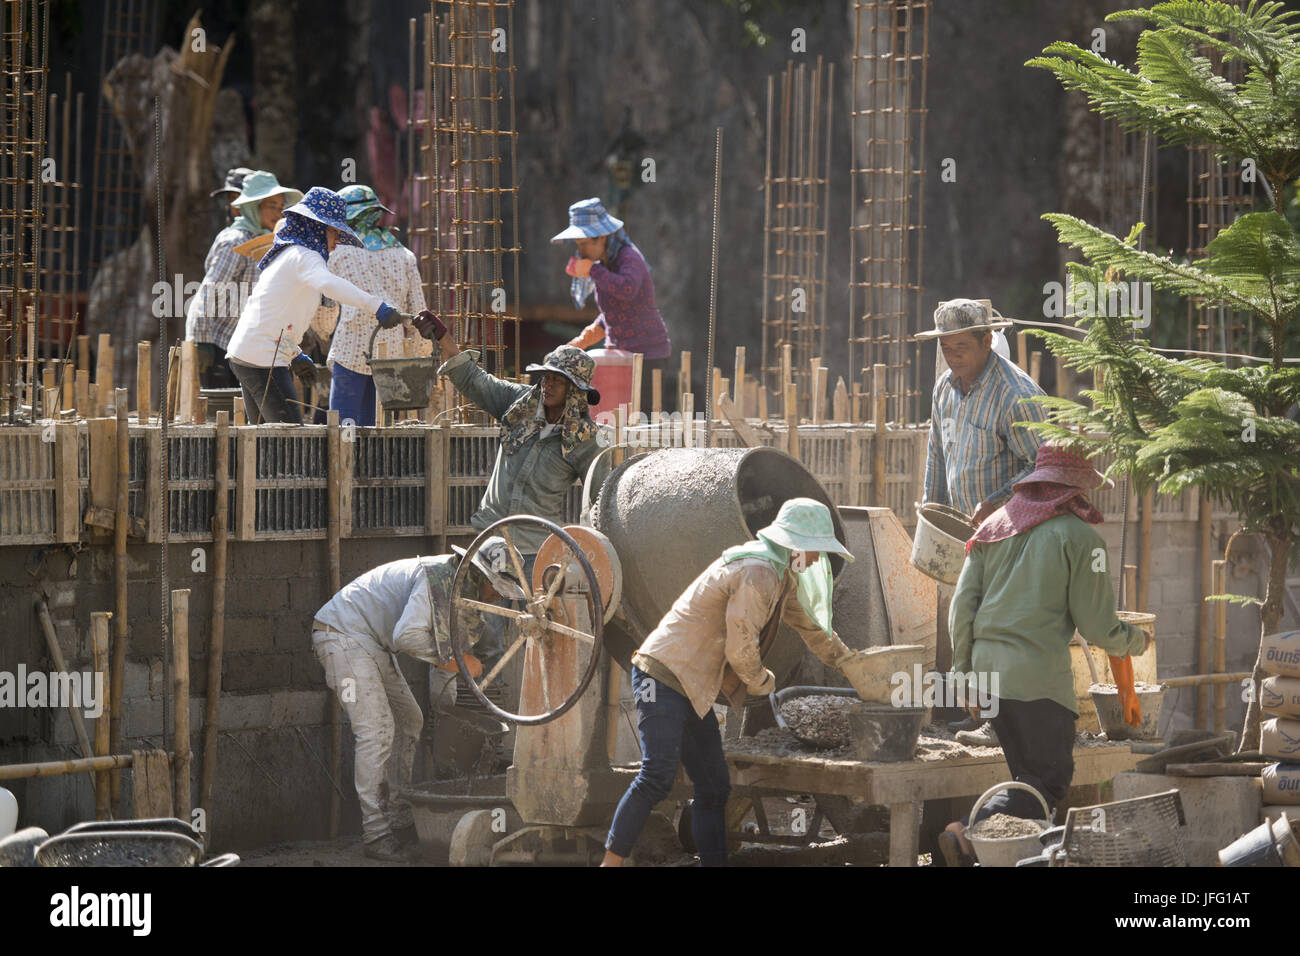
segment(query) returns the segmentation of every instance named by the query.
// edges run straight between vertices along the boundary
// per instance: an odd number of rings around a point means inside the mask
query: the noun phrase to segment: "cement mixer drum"
[[[631,458],[613,471],[602,485],[592,522],[613,544],[624,572],[621,608],[607,631],[607,649],[622,666],[629,669],[632,654],[688,585],[727,548],[753,539],[757,531],[772,522],[785,500],[804,496],[824,503],[830,509],[837,538],[844,543],[846,534],[834,504],[816,479],[794,458],[773,448],[692,448],[666,449]],[[793,671],[805,647],[793,630],[785,627],[766,661],[781,681]],[[842,557],[830,555],[833,570],[837,575],[845,563]]]

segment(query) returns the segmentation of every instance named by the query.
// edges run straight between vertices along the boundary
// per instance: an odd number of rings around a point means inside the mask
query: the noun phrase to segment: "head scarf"
[[[1023,532],[1060,514],[1071,513],[1090,524],[1100,524],[1104,516],[1087,500],[1085,490],[1079,487],[1051,482],[1027,482],[1019,485],[1013,497],[985,520],[975,534],[965,543],[968,555],[975,542],[990,543],[1008,538]]]
[[[571,294],[576,307],[582,308],[588,299],[595,291],[595,282],[589,275],[584,277],[574,276],[571,281]],[[609,235],[604,261],[608,263],[614,260],[624,246],[636,248],[629,238],[624,227]]]
[[[823,551],[816,562],[801,572],[795,572],[798,602],[805,614],[828,635],[832,633],[832,607],[833,575],[827,554]],[[726,549],[722,554],[723,565],[747,558],[757,558],[769,562],[782,581],[786,572],[792,572],[791,561],[793,552],[788,548],[770,540],[760,531],[756,540]]]
[[[380,226],[379,221],[386,212],[382,207],[376,206],[365,210],[349,220],[349,224],[361,239],[366,249],[376,251],[400,245],[399,241],[390,229]]]
[[[511,405],[501,420],[503,429],[501,442],[507,455],[515,455],[528,440],[539,433],[548,423],[538,413],[541,403],[541,386],[540,382]],[[559,427],[563,457],[572,464],[576,464],[576,454],[578,447],[596,435],[597,427],[588,414],[587,392],[570,383],[564,409],[559,421]]]
[[[233,224],[242,230],[248,232],[254,237],[266,234],[271,231],[263,226],[260,217],[260,201],[246,203],[239,207],[240,215],[234,220]]]
[[[291,245],[299,245],[317,252],[328,262],[329,255],[326,225],[288,210],[284,217],[284,222],[276,233],[273,246],[259,262],[259,270],[265,270],[279,254]]]

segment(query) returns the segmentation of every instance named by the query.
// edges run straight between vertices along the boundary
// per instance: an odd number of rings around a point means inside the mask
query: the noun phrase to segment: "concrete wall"
[[[329,697],[322,671],[311,650],[309,632],[313,613],[328,599],[327,545],[317,542],[230,543],[223,684],[218,741],[218,775],[207,820],[217,848],[236,850],[280,841],[324,837],[328,819]],[[70,670],[90,670],[90,613],[113,608],[112,548],[94,546],[73,557],[65,550],[49,550],[38,578],[24,566],[40,552],[18,548],[0,548],[0,617],[6,624],[0,644],[0,671],[50,669],[48,652],[32,603],[42,590],[47,594],[56,628]],[[157,547],[133,546],[128,551],[130,642],[124,689],[124,750],[162,746],[164,729],[164,672],[159,621],[159,553]],[[190,588],[193,780],[197,800],[211,614],[211,549],[206,549],[209,572],[195,573],[193,547],[172,546],[168,560],[171,588]],[[80,757],[68,712],[46,708],[0,708],[0,764]],[[95,815],[90,782],[85,774],[10,782],[20,804],[20,825],[39,825],[53,832]],[[436,538],[375,538],[344,541],[342,556],[343,582],[382,562],[437,550]],[[358,828],[355,792],[352,788],[350,735],[346,733],[342,785],[345,795],[344,833]],[[422,704],[426,692],[421,667],[409,663],[406,675]],[[123,814],[131,816],[130,772],[123,774]],[[165,719],[170,736],[172,715]]]

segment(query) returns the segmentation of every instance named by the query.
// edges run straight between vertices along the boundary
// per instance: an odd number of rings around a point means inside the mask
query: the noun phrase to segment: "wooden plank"
[[[81,418],[89,418],[94,416],[94,410],[91,406],[90,399],[90,372],[81,368],[75,371],[74,396],[73,406]]]
[[[847,387],[843,377],[839,377],[834,392],[832,403],[832,420],[836,422],[850,422],[848,394]]]
[[[233,397],[233,425],[237,427],[243,426],[247,424],[245,408],[242,395]]]
[[[735,354],[732,381],[734,386],[734,392],[732,396],[733,403],[740,415],[744,415],[745,411],[746,365],[746,347],[738,346],[735,350]]]
[[[172,669],[174,746],[173,781],[174,814],[177,818],[188,821],[190,817],[192,795],[190,779],[191,755],[189,700],[190,685],[189,666],[189,605],[190,589],[176,589],[171,592],[172,622]]]
[[[813,377],[812,400],[812,421],[814,425],[820,425],[824,423],[826,382],[829,371],[825,366],[819,366],[814,370]]]
[[[643,388],[643,374],[644,354],[638,352],[633,354],[630,405],[633,423],[639,423],[643,408],[642,396]]]
[[[109,647],[109,623],[112,616],[109,612],[93,612],[91,616],[92,638],[92,657],[94,670],[102,682],[101,691],[102,698],[108,697],[111,689]],[[111,700],[102,699],[102,711],[95,720],[94,745],[96,757],[109,756]],[[109,772],[103,771],[96,774],[95,787],[96,818],[102,820],[111,818]]]
[[[786,437],[787,441],[786,450],[793,458],[800,459],[800,450],[798,426],[799,420],[797,386],[791,380],[784,385],[784,414],[787,431]]]
[[[652,370],[651,375],[651,410],[652,414],[656,419],[663,409],[663,391],[662,370],[657,368]]]
[[[913,801],[902,801],[890,804],[889,855],[889,865],[893,867],[916,867],[919,850],[919,826],[918,814],[921,809],[921,802]]]
[[[77,335],[76,340],[77,344],[76,349],[76,366],[77,370],[89,372],[90,368],[91,349],[89,335]]]
[[[116,505],[116,420],[111,418],[95,418],[88,421],[89,457],[89,507],[111,511]],[[100,531],[96,530],[93,535],[100,538]]]
[[[146,478],[147,497],[146,533],[148,542],[157,543],[162,542],[162,499],[160,487],[160,477],[162,442],[160,428],[151,428],[146,434],[146,444],[148,459],[148,468]]]
[[[256,446],[257,426],[247,425],[236,429],[236,521],[235,536],[237,540],[250,541],[256,539]]]
[[[199,397],[197,343],[187,339],[181,344],[179,403],[177,410],[177,420],[182,423],[197,424],[197,402]]]
[[[445,462],[445,444],[449,429],[440,425],[426,430],[425,451],[425,530],[428,535],[442,534],[445,528],[447,489]]]
[[[61,543],[72,543],[78,541],[81,527],[80,498],[80,484],[78,472],[78,427],[72,423],[61,423],[54,426],[55,442],[54,472],[56,481],[55,496],[57,513],[56,520],[56,538]]]
[[[757,394],[757,417],[765,423],[768,419],[768,390],[759,383]]]
[[[1030,356],[1030,365],[1029,372],[1030,376],[1036,384],[1040,384],[1041,377],[1042,351],[1033,351]]]
[[[114,398],[114,350],[111,344],[111,336],[105,332],[99,335],[99,346],[97,356],[95,383],[97,392],[96,399],[96,414],[101,417],[109,414],[109,408]]]
[[[1029,337],[1026,331],[1021,331],[1018,333],[1017,346],[1017,363],[1021,370],[1027,373],[1029,372],[1028,356],[1029,350]]]
[[[758,447],[761,443],[753,430],[744,419],[726,394],[722,394],[718,401],[718,411],[727,422],[731,425],[743,447]]]
[[[173,808],[171,770],[168,755],[165,751],[156,749],[143,751],[138,750],[132,751],[132,766],[133,815],[137,819],[159,819],[171,816]]]
[[[682,420],[682,435],[683,447],[695,447],[694,396],[689,390],[682,394],[681,414]]]
[[[1231,777],[1259,777],[1264,768],[1271,766],[1271,762],[1250,761],[1246,762],[1177,763],[1168,765],[1164,770],[1165,775],[1197,778],[1226,776]]]
[[[1205,599],[1213,590],[1212,569],[1213,554],[1212,533],[1213,528],[1211,503],[1208,495],[1202,492],[1198,496],[1199,573],[1197,646],[1196,665],[1199,673],[1207,673],[1211,670],[1212,654],[1212,607]],[[1196,729],[1208,729],[1211,718],[1211,692],[1208,686],[1203,686],[1198,690],[1196,704]]]
[[[61,402],[61,409],[65,411],[74,410],[76,406],[76,373],[75,364],[70,361],[63,361],[61,365],[61,387],[62,391]]]
[[[692,391],[691,374],[691,353],[688,349],[680,353],[680,360],[679,377],[677,387],[677,403],[676,410],[684,413],[684,398],[685,394]]]
[[[781,373],[782,377],[780,385],[783,394],[786,385],[793,382],[793,368],[792,345],[787,343],[782,346],[781,355]]]
[[[872,498],[876,507],[888,507],[888,499],[886,485],[886,414],[887,400],[885,388],[886,365],[877,363],[872,366],[871,395],[871,416],[874,427],[872,446]]]
[[[140,341],[137,346],[137,374],[136,391],[137,419],[142,424],[148,423],[152,415],[152,344],[147,341]]]

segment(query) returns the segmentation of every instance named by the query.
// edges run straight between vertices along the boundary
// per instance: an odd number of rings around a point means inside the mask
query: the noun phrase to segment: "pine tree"
[[[1027,65],[1051,70],[1067,89],[1083,92],[1094,111],[1117,120],[1123,128],[1155,131],[1163,144],[1212,144],[1221,160],[1251,162],[1267,185],[1272,210],[1244,214],[1212,241],[1204,258],[1192,263],[1146,252],[1137,243],[1142,224],[1123,239],[1067,215],[1047,214],[1061,242],[1079,250],[1086,261],[1069,265],[1076,291],[1121,278],[1149,282],[1153,287],[1254,315],[1267,337],[1270,353],[1266,365],[1236,368],[1208,359],[1175,360],[1155,351],[1130,320],[1110,315],[1080,315],[1083,340],[1036,330],[1066,366],[1097,373],[1097,387],[1082,393],[1085,403],[1048,397],[1049,421],[1038,428],[1045,436],[1116,456],[1113,472],[1129,475],[1138,491],[1153,486],[1170,495],[1194,488],[1226,502],[1240,516],[1244,531],[1264,536],[1271,551],[1268,585],[1261,611],[1262,636],[1276,631],[1281,623],[1288,561],[1300,534],[1300,425],[1285,415],[1300,399],[1300,371],[1283,363],[1286,336],[1300,316],[1300,238],[1285,215],[1285,197],[1300,170],[1300,27],[1282,3],[1253,0],[1244,6],[1208,0],[1171,0],[1148,9],[1118,12],[1107,19],[1139,19],[1149,24],[1138,40],[1136,69],[1130,69],[1069,43],[1054,43]],[[1239,749],[1259,746],[1259,658]],[[1224,63],[1242,62],[1245,78],[1235,83],[1216,71],[1203,49],[1216,52]]]

